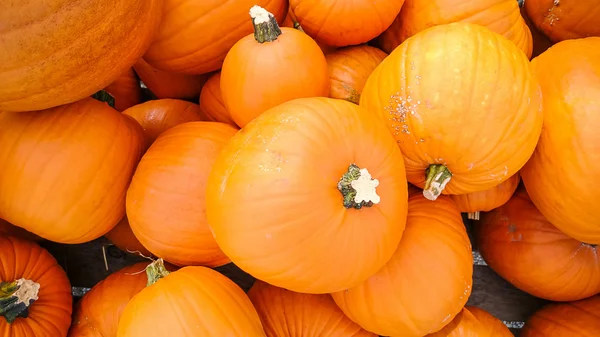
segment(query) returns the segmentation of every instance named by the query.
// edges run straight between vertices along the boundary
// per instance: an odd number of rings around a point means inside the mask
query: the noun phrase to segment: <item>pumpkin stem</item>
[[[251,8],[249,13],[252,19],[253,24],[254,28],[254,36],[257,42],[262,43],[275,41],[282,33],[274,15],[263,8],[257,5],[256,5]]]
[[[40,284],[26,279],[19,279],[12,282],[0,282],[0,316],[4,317],[9,324],[13,323],[19,317],[24,318],[28,317],[29,312],[28,311],[29,307],[37,300],[40,287]]]
[[[480,220],[480,212],[476,211],[478,212],[469,212],[467,215],[468,219],[473,220]]]
[[[370,207],[380,202],[380,197],[376,192],[376,188],[379,184],[378,179],[372,179],[371,175],[366,168],[361,169],[355,164],[351,164],[346,173],[343,174],[337,186],[343,197],[343,207],[359,209],[363,207]]]
[[[159,280],[165,277],[169,274],[169,271],[165,268],[163,259],[160,258],[155,261],[149,264],[146,268],[146,272],[148,280],[147,283],[147,287],[148,287],[154,284]]]
[[[423,192],[424,197],[432,201],[437,199],[442,192],[449,181],[451,180],[452,174],[445,165],[439,164],[433,164],[428,167],[426,171],[426,177],[425,186]]]
[[[93,98],[106,103],[110,106],[114,108],[115,106],[115,98],[106,91],[105,90],[101,90],[90,96]]]

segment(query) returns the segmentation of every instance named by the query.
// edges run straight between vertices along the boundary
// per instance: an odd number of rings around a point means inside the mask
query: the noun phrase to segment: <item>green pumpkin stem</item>
[[[423,192],[424,197],[430,200],[436,200],[442,192],[449,181],[451,180],[452,174],[445,165],[439,164],[433,164],[428,167],[426,171],[426,177],[425,186]]]
[[[250,10],[250,16],[251,16],[254,28],[254,36],[257,42],[262,43],[275,41],[282,33],[282,32],[273,14],[272,14],[263,8],[255,4]]]
[[[367,169],[361,169],[355,164],[351,164],[338,182],[337,187],[343,197],[343,204],[345,208],[351,208],[360,209],[363,207],[370,207],[380,202],[380,198],[376,193],[375,189],[379,183],[377,179],[372,179]]]
[[[159,259],[147,265],[146,272],[148,280],[147,283],[147,287],[148,287],[154,284],[159,280],[169,275],[169,271],[165,268],[163,259]]]
[[[21,279],[11,282],[0,282],[0,316],[4,317],[9,324],[11,324],[18,318],[27,318],[29,313],[29,307],[37,300],[40,287],[40,284],[26,279]]]
[[[93,98],[102,102],[106,103],[110,106],[114,108],[115,106],[115,98],[106,91],[105,90],[101,90],[90,96]]]

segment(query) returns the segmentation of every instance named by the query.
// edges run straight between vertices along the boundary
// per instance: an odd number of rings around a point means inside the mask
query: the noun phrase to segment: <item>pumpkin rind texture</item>
[[[600,15],[600,7],[597,1],[578,1],[556,0],[527,0],[524,6],[528,16],[539,30],[554,42],[559,42],[565,40],[583,38],[594,36],[600,37],[600,26],[597,19]]]
[[[192,100],[196,100],[199,96],[203,86],[209,78],[208,74],[197,75],[193,75],[169,72],[156,69],[149,64],[142,58],[134,65],[135,71],[146,86],[158,99],[165,99],[169,98],[173,99]]]
[[[470,306],[466,306],[453,320],[441,330],[435,333],[427,335],[427,337],[515,337],[513,335],[504,323],[486,311],[477,307]]]
[[[360,105],[385,120],[404,155],[408,181],[421,188],[426,187],[426,170],[435,164],[447,168],[452,177],[442,191],[446,194],[462,194],[486,190],[498,185],[518,172],[532,154],[540,135],[542,126],[541,95],[539,85],[531,70],[529,60],[512,42],[482,26],[459,22],[428,28],[407,39],[382,62],[369,77],[361,95]]]
[[[484,212],[488,212],[503,205],[509,200],[516,190],[520,181],[520,177],[518,173],[498,185],[488,190],[458,195],[452,195],[450,196],[457,206],[460,211],[465,213]]]
[[[75,3],[65,0],[42,1],[0,1],[0,20],[3,26],[0,36],[0,42],[3,51],[0,55],[0,111],[37,111],[77,101],[91,95],[109,85],[129,68],[146,52],[159,26],[163,4],[163,0],[86,0]]]
[[[228,124],[238,128],[237,124],[232,119],[223,102],[220,86],[220,71],[210,76],[206,83],[203,87],[200,96],[199,105],[201,113],[206,120],[219,122]]]
[[[592,244],[600,244],[600,207],[597,207],[597,201],[600,197],[600,190],[590,187],[590,183],[600,169],[600,134],[596,131],[600,124],[600,36],[582,39],[561,41],[553,46],[532,61],[532,65],[541,85],[543,96],[543,112],[544,116],[543,129],[539,142],[533,155],[521,172],[523,182],[532,201],[549,222],[568,235],[580,241]]]
[[[3,164],[0,168],[0,213],[6,220],[39,236],[52,241],[71,244],[88,242],[105,234],[116,225],[125,214],[125,193],[143,149],[143,131],[138,123],[130,117],[118,112],[106,104],[91,98],[87,98],[78,102],[42,111],[30,112],[7,112],[0,114],[0,160]]]
[[[406,214],[407,186],[401,153],[382,122],[363,109],[350,102],[328,98],[301,98],[284,103],[265,112],[237,133],[225,147],[215,163],[209,177],[207,189],[207,209],[208,221],[217,242],[226,255],[239,267],[259,279],[279,287],[302,293],[327,293],[358,285],[383,266],[392,255],[402,235]],[[365,170],[380,183],[374,189],[380,200],[371,207],[345,209],[343,196],[337,185],[352,163]]]
[[[576,336],[587,337],[594,337],[600,335],[600,294],[593,297],[574,302],[549,304],[536,312],[528,319],[520,333],[521,337],[544,337],[548,336],[557,337],[572,337]]]

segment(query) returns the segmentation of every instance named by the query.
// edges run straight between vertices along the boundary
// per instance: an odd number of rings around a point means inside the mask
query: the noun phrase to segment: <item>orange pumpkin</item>
[[[488,212],[505,204],[511,197],[519,185],[520,179],[518,173],[496,186],[487,190],[458,195],[451,195],[452,200],[455,202],[459,210],[464,213],[468,213],[468,218],[474,220],[479,220],[480,216],[480,212]]]
[[[401,153],[382,122],[360,107],[346,101],[327,98],[301,98],[284,103],[264,113],[244,128],[229,141],[215,163],[208,179],[207,192],[207,212],[209,224],[221,249],[239,267],[257,278],[276,286],[303,293],[327,293],[358,285],[384,265],[394,252],[402,235],[406,214],[407,186]]]
[[[541,95],[538,83],[532,72],[527,57],[510,41],[482,26],[469,23],[458,22],[429,28],[407,39],[382,62],[369,77],[361,95],[360,105],[385,120],[404,156],[408,181],[417,186],[422,187],[427,198],[434,200],[441,194],[463,194],[490,189],[515,175],[529,158],[537,143],[542,127]]]
[[[441,330],[435,333],[427,335],[427,337],[515,337],[502,321],[501,321],[483,309],[471,306],[466,306],[453,320]]]
[[[0,300],[0,336],[14,337],[29,336],[66,336],[71,322],[72,304],[71,287],[67,276],[52,255],[34,242],[0,235]]]
[[[37,242],[44,240],[38,236],[27,231],[19,227],[15,226],[4,220],[0,218],[0,235],[12,236],[20,238],[26,240],[35,241]]]
[[[273,286],[261,281],[257,280],[249,291],[248,295],[258,313],[267,336],[272,337],[319,336],[374,337],[378,336],[366,331],[347,317],[343,313],[328,294],[306,294],[294,292]]]
[[[569,301],[582,299],[600,293],[600,249],[595,246],[588,245],[569,237],[550,224],[531,202],[524,189],[520,189],[506,204],[488,213],[484,213],[479,224],[474,230],[480,253],[489,266],[501,276],[518,288],[537,297],[557,301]]]
[[[8,221],[46,239],[57,242],[74,244],[91,241],[107,233],[125,215],[125,193],[143,148],[143,131],[135,120],[118,112],[106,104],[91,98],[87,98],[78,102],[38,112],[4,113],[0,115],[0,167],[0,214]]]
[[[543,129],[536,151],[520,173],[532,201],[549,222],[568,235],[578,240],[591,244],[600,244],[600,209],[596,202],[600,197],[600,191],[590,187],[590,183],[595,177],[596,171],[600,169],[600,134],[595,131],[596,126],[600,126],[600,114],[592,113],[600,110],[600,37],[563,41],[556,44],[532,61],[533,69],[540,81],[543,94]]]
[[[141,255],[148,257],[152,256],[153,254],[141,244],[133,232],[129,224],[127,217],[125,215],[121,220],[112,230],[105,234],[105,236],[108,240],[122,251],[134,254]]]
[[[142,102],[142,94],[140,81],[133,69],[134,68],[130,68],[112,83],[104,89],[108,93],[115,99],[115,109],[122,112],[124,110]]]
[[[198,266],[186,267],[170,273],[162,265],[162,260],[158,260],[147,268],[148,286],[132,298],[123,311],[119,323],[117,337],[153,337],[176,336],[240,336],[255,337],[265,336],[258,314],[243,290],[225,276],[211,269]]]
[[[553,45],[553,44],[543,33],[539,31],[535,25],[528,16],[526,12],[525,7],[521,7],[521,15],[529,28],[532,35],[533,49],[531,58],[536,57]]]
[[[220,87],[220,71],[213,74],[204,85],[200,94],[199,106],[202,114],[206,120],[224,123],[234,126],[238,128],[237,124],[232,119],[223,102]]]
[[[243,127],[266,110],[279,104],[296,98],[326,96],[329,94],[329,84],[327,62],[323,53],[314,40],[304,33],[293,28],[279,27],[273,15],[261,7],[255,6],[250,11],[255,33],[246,36],[236,43],[227,54],[221,72],[220,87],[224,104],[238,126]]]
[[[195,75],[182,74],[163,71],[156,69],[149,64],[142,58],[134,65],[135,71],[146,86],[157,98],[161,99],[172,98],[170,99],[196,100],[199,96],[203,86],[209,78],[209,74]]]
[[[387,264],[363,283],[355,287],[332,294],[335,301],[347,316],[367,330],[385,336],[418,337],[439,330],[453,319],[462,309],[470,296],[472,284],[473,262],[470,242],[459,211],[449,197],[443,196],[433,203],[420,195],[409,196],[406,229],[396,251]]]
[[[386,53],[377,48],[365,45],[359,45],[340,49],[325,56],[328,64],[330,83],[330,90],[329,97],[334,98],[347,100],[353,103],[358,104],[363,87],[368,77],[372,72],[387,55]]]
[[[288,13],[285,18],[281,26],[283,27],[287,27],[297,29],[303,32],[304,32],[303,28],[301,27],[292,11],[291,12],[291,8],[289,8]],[[336,50],[338,47],[328,45],[318,41],[316,41],[319,46],[325,55]]]
[[[316,40],[331,46],[347,46],[365,43],[376,37],[388,28],[400,11],[405,0],[385,0],[381,1],[359,0],[337,2],[333,1],[313,0],[290,0],[290,9],[305,32]]]
[[[253,5],[262,6],[275,15],[278,22],[282,22],[287,12],[289,2],[285,0],[232,0],[228,1],[218,0],[164,0],[164,13],[160,29],[156,35],[154,40],[144,57],[149,64],[160,70],[178,73],[197,74],[202,74],[217,70],[222,67],[223,61],[227,53],[237,41],[253,31],[253,27],[248,17],[248,12]]]
[[[141,57],[148,47],[160,23],[163,0],[102,0],[72,3],[64,0],[50,0],[41,2],[0,1],[0,20],[2,27],[0,38],[2,49],[0,56],[0,111],[29,111],[45,109],[76,101],[91,95],[112,83]]]
[[[519,336],[524,337],[543,337],[547,336],[558,337],[595,337],[600,335],[600,294],[593,297],[575,302],[565,303],[556,303],[547,305],[535,313],[528,319]]]
[[[399,45],[410,37],[430,27],[456,22],[466,22],[481,25],[503,36],[514,43],[530,58],[532,54],[532,35],[521,14],[517,0],[476,0],[467,2],[460,0],[405,0],[402,10],[390,27],[379,37],[379,43],[384,51],[390,53]]]
[[[582,1],[552,0],[526,0],[524,6],[528,16],[532,20],[536,27],[554,42],[557,42],[569,39],[575,39],[593,36],[600,36],[600,26],[597,19],[600,15],[600,8],[597,1]]]

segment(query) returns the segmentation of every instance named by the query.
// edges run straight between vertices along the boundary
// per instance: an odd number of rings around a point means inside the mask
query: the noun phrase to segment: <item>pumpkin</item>
[[[144,56],[144,60],[157,69],[170,72],[193,74],[202,74],[217,70],[222,67],[223,62],[227,53],[237,41],[253,31],[252,25],[248,18],[248,10],[254,5],[259,5],[273,13],[278,22],[282,22],[287,12],[289,2],[285,0],[232,0],[228,1],[216,0],[164,0],[164,13],[160,29],[156,35],[152,44]]]
[[[228,124],[238,128],[231,116],[225,107],[223,102],[220,87],[220,71],[210,76],[206,83],[203,87],[200,96],[199,106],[203,116],[206,120],[219,122]]]
[[[186,267],[170,273],[164,267],[160,259],[147,268],[148,286],[132,298],[123,311],[118,326],[117,337],[153,337],[176,336],[265,336],[258,314],[243,290],[225,276],[209,268],[197,266]]]
[[[538,56],[554,44],[543,34],[543,33],[539,31],[535,25],[528,16],[525,7],[521,7],[521,15],[529,28],[532,35],[533,46],[532,57],[533,58]]]
[[[209,78],[209,74],[195,75],[184,74],[168,72],[159,70],[153,67],[142,58],[133,66],[140,78],[149,90],[159,99],[167,99],[165,98],[188,100],[196,100],[199,96],[203,86]]]
[[[55,242],[73,244],[91,241],[107,233],[125,215],[125,192],[141,155],[143,144],[143,131],[135,120],[118,112],[106,104],[90,97],[77,102],[37,112],[6,112],[0,115],[0,160],[3,164],[0,168],[0,213],[6,220],[39,236]]]
[[[480,212],[488,212],[506,203],[511,197],[519,185],[520,179],[518,173],[496,186],[487,190],[458,195],[452,195],[450,196],[457,206],[460,211],[464,213],[468,213],[468,219],[476,220],[480,220]]]
[[[330,336],[365,337],[377,337],[377,335],[366,331],[347,317],[343,313],[328,294],[306,294],[294,292],[273,286],[261,281],[257,280],[249,291],[248,296],[257,311],[267,336],[272,337]]]
[[[596,18],[600,15],[600,8],[596,1],[590,1],[578,2],[563,0],[526,0],[524,6],[528,16],[539,30],[545,34],[551,41],[557,42],[569,39],[575,39],[593,36],[600,36],[600,27]]]
[[[14,237],[0,235],[0,300],[0,336],[14,337],[29,336],[66,336],[71,322],[72,304],[71,288],[67,275],[50,253],[35,243]]]
[[[600,293],[600,249],[568,237],[551,224],[536,208],[527,195],[524,189],[520,189],[506,204],[488,213],[484,213],[480,222],[475,228],[475,235],[482,257],[493,270],[516,287],[537,297],[555,301],[569,301],[581,299]]]
[[[459,0],[405,0],[401,12],[387,30],[379,37],[378,41],[384,51],[390,53],[399,45],[410,37],[430,27],[456,22],[466,22],[481,25],[503,36],[514,43],[530,58],[532,54],[532,35],[520,13],[518,1],[514,0],[477,0],[466,2]]]
[[[459,22],[430,27],[409,38],[391,53],[368,78],[361,96],[360,105],[385,120],[404,156],[408,181],[424,190],[424,195],[433,201],[441,194],[463,194],[486,190],[498,185],[518,172],[532,154],[541,132],[542,120],[540,87],[532,72],[526,55],[507,39],[480,25]]]
[[[592,244],[600,244],[600,210],[596,202],[600,197],[600,192],[589,185],[600,165],[600,134],[594,130],[600,124],[600,103],[600,36],[584,39],[561,41],[532,61],[533,69],[540,82],[543,95],[543,113],[544,117],[542,133],[534,153],[521,172],[521,177],[532,201],[548,221],[568,235],[580,241]]]
[[[140,81],[133,69],[134,68],[129,68],[129,69],[108,86],[104,90],[114,98],[115,102],[114,108],[121,112],[133,106],[142,102],[142,93]]]
[[[339,47],[365,43],[376,37],[388,28],[400,11],[405,0],[384,0],[380,1],[360,0],[354,0],[350,2],[339,2],[323,0],[290,0],[290,9],[305,32],[316,40],[325,44]]]
[[[367,330],[385,336],[415,337],[438,331],[447,324],[462,310],[471,293],[473,271],[471,245],[459,211],[449,197],[443,195],[435,202],[429,201],[422,194],[409,197],[406,228],[397,249],[386,265],[361,284],[332,294],[336,303],[348,317]]]
[[[206,182],[213,163],[223,147],[238,130],[226,124],[214,122],[189,122],[174,127],[161,134],[141,159],[127,192],[127,214],[131,228],[138,239],[151,253],[179,266],[192,265],[220,266],[230,262],[229,258],[222,253],[215,241],[207,223],[206,214]]]
[[[0,111],[36,111],[74,102],[91,95],[112,83],[141,57],[149,46],[160,23],[163,0],[103,0],[72,3],[64,0],[50,0],[42,2],[0,1],[0,21],[3,27],[0,36],[3,51],[0,55]]]
[[[284,27],[294,28],[304,32],[303,28],[300,25],[297,21],[297,20],[290,8],[281,26]],[[318,41],[316,41],[319,46],[322,50],[325,55],[336,50],[337,48],[338,47],[328,45]]]
[[[113,229],[104,235],[110,242],[122,251],[130,253],[144,256],[149,257],[153,255],[152,253],[141,244],[133,232],[129,224],[127,217],[125,215],[121,220]]]
[[[225,146],[214,164],[208,180],[206,201],[208,222],[221,249],[240,268],[255,277],[276,286],[301,293],[330,293],[360,284],[387,262],[396,248],[404,230],[408,189],[401,154],[384,123],[356,105],[342,100],[320,97],[295,99],[268,110],[237,133]]]
[[[466,306],[453,320],[441,330],[435,333],[427,335],[427,337],[512,337],[514,336],[502,321],[501,321],[486,311],[477,307],[471,306]]]
[[[27,231],[19,227],[15,226],[4,220],[0,218],[0,235],[12,236],[20,238],[26,240],[35,241],[39,242],[44,240],[38,236]]]
[[[377,48],[366,45],[362,45],[343,48],[326,55],[329,72],[330,84],[330,90],[329,97],[334,98],[347,100],[353,103],[358,104],[363,87],[368,77],[372,72],[387,55],[386,53]]]
[[[600,294],[590,298],[568,303],[556,303],[547,305],[533,314],[526,322],[520,333],[520,337],[542,337],[546,336],[559,337],[571,337],[575,336],[588,337],[594,337],[600,335]]]
[[[314,40],[304,33],[296,29],[284,27],[280,28],[273,15],[260,6],[254,6],[250,11],[255,33],[246,36],[236,43],[227,54],[221,72],[220,87],[224,104],[238,126],[243,127],[266,110],[279,104],[296,98],[329,96],[329,82],[327,64],[324,54]]]

